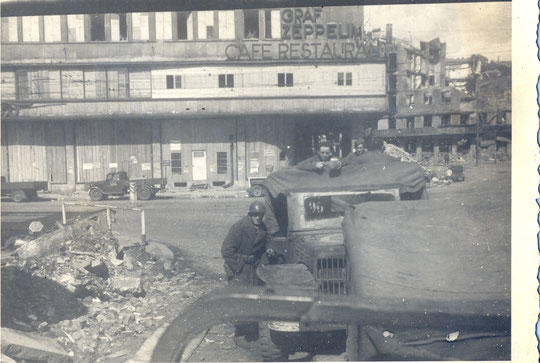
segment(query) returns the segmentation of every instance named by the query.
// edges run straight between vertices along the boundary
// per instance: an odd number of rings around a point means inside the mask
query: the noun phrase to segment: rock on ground
[[[116,276],[111,280],[111,285],[112,289],[119,293],[126,294],[140,295],[144,293],[141,279],[137,277],[121,276]]]
[[[2,327],[1,332],[2,353],[16,360],[51,362],[72,362],[71,358],[58,344],[55,340],[33,334],[18,331]]]
[[[170,261],[174,260],[174,254],[168,247],[163,244],[154,242],[150,242],[145,248],[146,252],[156,257],[165,259]]]

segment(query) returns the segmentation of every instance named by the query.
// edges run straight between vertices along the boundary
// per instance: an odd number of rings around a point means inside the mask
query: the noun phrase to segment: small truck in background
[[[106,180],[87,183],[86,186],[89,196],[92,201],[100,201],[107,198],[109,196],[122,196],[129,193],[130,183],[135,183],[137,198],[140,200],[149,200],[154,198],[157,192],[164,190],[167,182],[165,178],[147,178],[129,179],[125,171],[107,173]]]
[[[17,203],[24,202],[31,200],[37,197],[37,191],[48,191],[48,182],[46,181],[15,182],[7,182],[5,177],[3,175],[1,178],[1,197],[7,196],[11,197],[12,200]]]

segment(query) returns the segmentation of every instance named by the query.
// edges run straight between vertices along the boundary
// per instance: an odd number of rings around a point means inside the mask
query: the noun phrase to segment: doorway
[[[207,172],[206,155],[206,151],[192,151],[192,169],[193,181],[207,181]]]

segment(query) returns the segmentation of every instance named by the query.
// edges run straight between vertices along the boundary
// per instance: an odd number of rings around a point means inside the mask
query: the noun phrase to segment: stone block
[[[145,248],[146,252],[153,256],[167,260],[173,260],[175,259],[174,254],[168,247],[163,244],[154,242],[150,242]]]
[[[145,293],[143,288],[141,279],[137,277],[121,276],[117,276],[112,279],[111,284],[111,288],[115,291],[122,294],[126,294],[141,295]]]
[[[66,237],[71,231],[70,227],[67,227],[48,234],[40,236],[40,237],[21,246],[17,251],[18,256],[25,259],[26,258],[42,256],[48,253],[50,253],[61,248],[64,241],[65,241]]]
[[[43,337],[33,334],[6,328],[2,328],[1,331],[2,354],[6,355],[17,361],[30,361],[51,362],[55,363],[62,362],[72,362],[72,358],[68,355],[54,339]]]

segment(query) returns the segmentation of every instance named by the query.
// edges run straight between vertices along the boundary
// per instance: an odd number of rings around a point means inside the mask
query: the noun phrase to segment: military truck
[[[165,187],[167,182],[165,178],[147,178],[129,179],[125,171],[107,173],[106,180],[87,183],[85,186],[88,191],[88,195],[92,201],[99,201],[105,199],[109,196],[122,196],[129,193],[130,184],[134,183],[136,188],[137,198],[140,200],[149,200],[154,198],[157,192],[166,188]]]
[[[23,202],[29,201],[37,197],[37,191],[48,191],[48,181],[39,181],[17,182],[8,182],[3,175],[1,178],[1,196],[9,196],[13,201],[18,203]]]
[[[265,182],[267,213],[266,222],[268,229],[275,234],[268,245],[285,256],[285,264],[294,264],[295,268],[284,265],[267,266],[257,272],[259,276],[269,288],[281,288],[285,286],[312,293],[336,295],[346,295],[348,291],[347,281],[348,272],[342,226],[344,213],[355,206],[368,202],[384,202],[426,198],[425,181],[422,170],[418,165],[382,157],[380,162],[363,165],[351,165],[343,168],[337,177],[300,170],[294,168],[281,170],[270,175]],[[311,343],[331,340],[335,337],[344,337],[344,325],[313,324],[305,325],[294,322],[264,322],[259,324],[262,359],[266,361],[282,361],[296,351],[310,351],[320,345]],[[311,282],[306,276],[307,271],[311,277]]]

